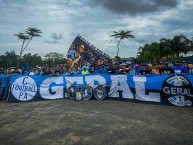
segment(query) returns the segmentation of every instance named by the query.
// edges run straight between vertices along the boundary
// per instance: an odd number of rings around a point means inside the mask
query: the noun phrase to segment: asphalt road
[[[6,103],[0,102],[0,145],[59,145],[57,144],[66,145],[109,145],[140,144],[157,145],[161,144],[168,145],[193,145],[193,112],[192,108],[184,107],[167,106],[121,101],[110,100],[98,101],[94,100],[86,101],[75,101],[64,99],[60,100],[44,101],[38,101],[27,103]]]

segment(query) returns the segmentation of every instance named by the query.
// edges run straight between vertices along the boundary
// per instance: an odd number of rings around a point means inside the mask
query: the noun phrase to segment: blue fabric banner
[[[153,102],[171,105],[182,106],[192,106],[193,98],[193,77],[189,75],[153,75],[143,76],[121,75],[97,74],[89,75],[59,76],[56,77],[52,76],[12,76],[10,83],[10,91],[8,101],[29,101],[43,99],[54,99],[67,98],[68,88],[73,85],[79,88],[79,89],[89,85],[93,90],[99,86],[103,86],[107,91],[108,97],[130,99],[140,101],[144,101]]]

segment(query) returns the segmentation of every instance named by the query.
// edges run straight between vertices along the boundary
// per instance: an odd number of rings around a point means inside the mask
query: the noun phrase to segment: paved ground
[[[45,144],[56,145],[60,144],[63,145],[94,145],[139,144],[166,144],[164,145],[173,144],[175,145],[180,144],[186,145],[193,144],[193,112],[192,108],[170,106],[166,106],[120,101],[110,100],[98,101],[94,100],[77,102],[69,100],[55,100],[51,101],[39,101],[27,103],[6,103],[0,102],[0,145],[47,145]]]

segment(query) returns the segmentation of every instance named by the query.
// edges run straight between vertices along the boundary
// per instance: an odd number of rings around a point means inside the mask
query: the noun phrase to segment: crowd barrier
[[[37,76],[15,75],[10,78],[6,77],[1,77],[1,86],[4,90],[3,98],[1,93],[1,98],[9,102],[25,102],[37,100],[50,99],[56,99],[69,98],[78,96],[82,95],[83,100],[89,100],[93,96],[98,100],[102,100],[107,97],[114,98],[118,98],[137,101],[153,102],[163,104],[181,106],[187,106],[191,108],[193,100],[193,76],[189,75],[149,75],[145,76],[131,75],[121,75],[99,74],[93,74],[91,75],[81,75],[67,76],[63,75],[59,76]]]

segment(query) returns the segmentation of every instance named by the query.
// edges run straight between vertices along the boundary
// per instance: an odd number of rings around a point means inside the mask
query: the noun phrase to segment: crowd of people
[[[151,65],[153,64],[140,64],[136,63],[128,64],[121,65],[117,63],[113,64],[106,64],[102,62],[98,63],[94,66],[90,66],[89,63],[86,63],[81,67],[75,64],[73,68],[67,64],[62,64],[55,66],[48,66],[50,65],[32,67],[25,69],[14,68],[14,70],[10,69],[11,68],[5,69],[0,69],[0,74],[3,75],[22,75],[20,74],[27,75],[49,75],[53,76],[62,75],[79,75],[77,74],[84,75],[96,73],[103,74],[119,74],[140,75],[148,75],[155,74],[159,75],[164,74],[174,74],[172,73],[179,74],[186,74],[193,75],[193,64],[189,63],[188,65],[186,62],[175,61],[173,64],[165,62],[161,62]]]

